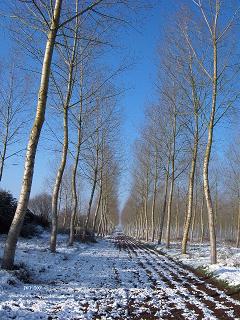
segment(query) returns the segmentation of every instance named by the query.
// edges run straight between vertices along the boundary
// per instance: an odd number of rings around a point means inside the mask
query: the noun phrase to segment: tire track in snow
[[[182,266],[165,256],[133,239],[123,236],[118,238],[119,246],[129,252],[134,252],[135,257],[139,259],[139,264],[147,273],[150,281],[153,283],[153,287],[160,291],[164,290],[171,294],[177,294],[180,303],[175,302],[175,306],[178,308],[186,311],[187,307],[188,312],[192,311],[192,319],[237,319],[240,313],[240,303],[229,297],[223,292],[209,284],[207,284]]]

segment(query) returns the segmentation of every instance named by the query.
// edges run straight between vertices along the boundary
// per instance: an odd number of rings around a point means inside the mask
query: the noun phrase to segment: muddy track
[[[119,235],[112,240],[120,251],[125,250],[128,254],[130,259],[135,259],[139,267],[134,277],[141,283],[142,273],[145,273],[152,290],[152,295],[151,299],[146,299],[142,301],[142,306],[132,300],[128,305],[128,313],[129,319],[227,319],[240,319],[240,305],[239,301],[233,299],[225,293],[202,279],[179,263],[176,262],[162,253],[150,248],[144,244],[136,240],[123,235]],[[138,312],[143,306],[144,312]]]

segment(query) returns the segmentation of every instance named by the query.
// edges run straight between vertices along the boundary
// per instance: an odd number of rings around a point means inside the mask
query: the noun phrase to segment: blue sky
[[[130,54],[134,59],[135,64],[127,71],[119,76],[117,80],[117,84],[128,89],[121,100],[120,105],[123,111],[123,122],[120,134],[126,161],[126,165],[121,179],[120,196],[120,202],[122,206],[127,197],[131,181],[130,174],[130,170],[133,158],[133,154],[132,149],[134,141],[138,135],[138,130],[144,122],[144,108],[148,102],[155,101],[155,94],[154,83],[157,71],[158,58],[156,53],[158,44],[160,46],[164,35],[165,27],[169,25],[178,6],[186,1],[162,0],[158,0],[154,8],[146,12],[141,20],[135,26],[138,31],[131,28],[121,34],[120,41],[125,50],[120,53],[115,53],[107,62],[116,66],[124,56]],[[49,161],[51,154],[42,148],[43,142],[41,142],[36,159],[35,170],[32,189],[32,195],[44,190],[45,186],[44,183],[46,178],[51,172]],[[9,161],[7,164],[1,187],[11,191],[17,198],[19,193],[22,179],[24,157],[17,161],[18,165],[13,165],[16,161]],[[7,32],[0,30],[0,39],[1,43],[0,52],[1,57],[5,57],[9,49],[9,44]],[[222,130],[229,133],[228,128],[217,130],[217,136],[222,134]],[[35,107],[35,102],[34,105],[33,112]]]
[[[163,39],[165,27],[173,15],[177,7],[176,1],[166,0],[159,0],[154,9],[149,11],[147,16],[144,20],[144,24],[138,27],[139,32],[132,30],[123,41],[128,44],[129,49],[136,59],[136,65],[123,76],[126,87],[130,88],[122,100],[124,124],[123,125],[122,136],[125,152],[125,157],[126,161],[121,180],[120,193],[120,204],[123,205],[128,195],[131,184],[131,170],[133,158],[133,143],[138,136],[138,132],[144,122],[144,107],[150,102],[155,100],[155,87],[154,83],[156,78],[158,61],[157,48],[161,44],[161,40]],[[121,82],[124,82],[121,77]]]
[[[137,135],[138,129],[144,121],[144,107],[148,100],[152,100],[154,93],[154,80],[156,73],[156,51],[157,45],[161,40],[164,30],[163,28],[168,16],[173,12],[176,6],[174,1],[164,0],[158,0],[156,6],[145,13],[143,18],[140,23],[135,24],[137,31],[131,28],[121,36],[121,43],[126,52],[122,52],[113,56],[114,64],[117,65],[125,54],[129,54],[134,57],[134,66],[128,71],[121,75],[117,81],[121,85],[128,89],[120,102],[121,107],[123,110],[123,122],[121,136],[124,145],[123,149],[128,159],[128,164],[131,163],[132,155],[132,145]],[[11,191],[17,197],[19,193],[20,189],[23,171],[23,164],[24,157],[7,162],[1,187]],[[42,191],[44,187],[44,182],[49,173],[49,161],[47,153],[40,147],[36,159],[32,189],[32,195]],[[128,170],[130,166],[127,166],[122,179],[120,192],[121,202],[126,198],[129,187]],[[1,44],[0,53],[3,59],[8,52],[10,45],[8,39],[7,31],[0,30]]]

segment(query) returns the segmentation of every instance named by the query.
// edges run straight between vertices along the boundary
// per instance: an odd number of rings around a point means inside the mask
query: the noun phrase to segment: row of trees
[[[36,111],[27,146],[23,148],[26,152],[24,172],[20,196],[15,214],[7,238],[2,263],[2,268],[9,269],[13,267],[16,246],[24,218],[29,202],[37,150],[44,122],[47,116],[46,125],[43,132],[44,147],[55,153],[56,159],[54,168],[55,176],[51,181],[52,190],[50,219],[52,226],[51,230],[50,249],[52,253],[56,251],[59,216],[64,210],[69,212],[64,219],[68,221],[69,237],[69,245],[73,244],[75,226],[80,223],[84,233],[90,228],[100,234],[105,234],[112,230],[118,219],[117,191],[119,171],[116,134],[119,130],[119,114],[117,103],[121,90],[113,84],[114,78],[126,68],[126,63],[113,70],[106,65],[104,58],[112,49],[117,29],[121,29],[126,22],[128,13],[143,5],[142,1],[133,2],[125,0],[118,1],[98,0],[75,0],[33,1],[22,1],[4,2],[3,9],[5,18],[9,17],[8,26],[16,43],[30,55],[27,67],[35,74],[41,75],[37,99],[32,92],[36,102]],[[24,122],[16,123],[13,118],[26,119],[27,115],[20,117],[17,108],[13,112],[13,82],[14,78],[12,75],[9,87],[9,102],[1,120],[4,124],[4,131],[0,133],[4,138],[1,154],[1,179],[11,136],[17,142],[17,134]],[[30,206],[41,214],[49,213],[49,196],[45,194],[31,201]],[[81,197],[87,199],[87,205],[80,201]],[[65,208],[61,198],[65,194]],[[9,133],[9,127],[13,128],[14,133]],[[31,90],[28,82],[27,91]],[[20,101],[20,107],[24,102]]]
[[[123,222],[127,232],[141,238],[156,240],[161,243],[164,234],[166,247],[170,247],[170,242],[173,237],[182,239],[182,253],[186,253],[188,240],[197,236],[202,242],[205,237],[210,238],[211,256],[211,263],[217,263],[216,233],[223,238],[233,236],[239,246],[240,222],[239,197],[239,169],[238,163],[239,149],[235,146],[231,146],[231,153],[229,149],[222,166],[231,178],[226,181],[219,181],[220,172],[210,160],[214,158],[212,150],[214,140],[213,135],[220,122],[236,113],[235,107],[239,104],[239,63],[238,59],[239,49],[236,40],[239,33],[238,26],[240,8],[237,3],[231,4],[227,1],[214,0],[208,1],[195,0],[187,7],[180,10],[176,16],[174,26],[170,27],[166,35],[165,48],[159,50],[160,61],[158,75],[157,86],[158,101],[147,108],[145,125],[136,144],[132,190],[123,212]],[[226,196],[226,186],[231,186],[232,191],[229,197]],[[224,156],[223,151],[219,150],[220,157]]]

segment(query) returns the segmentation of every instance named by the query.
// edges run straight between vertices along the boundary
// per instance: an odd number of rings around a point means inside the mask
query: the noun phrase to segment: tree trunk
[[[97,205],[95,212],[93,223],[93,231],[95,234],[96,224],[97,218],[101,202],[102,194],[102,188],[100,185],[100,190],[99,197]]]
[[[106,228],[105,221],[105,214],[104,212],[105,208],[104,201],[105,203],[105,198],[102,197],[101,210],[101,235],[103,236],[105,233]]]
[[[80,151],[80,147],[79,147],[78,147],[72,174],[72,192],[73,204],[73,208],[71,213],[70,228],[69,239],[69,243],[68,241],[69,246],[72,246],[74,241],[74,234],[75,220],[77,212],[78,204],[77,190],[76,181],[76,176],[79,159]],[[77,145],[79,146],[79,144]]]
[[[65,204],[65,211],[63,223],[63,229],[64,231],[66,226],[67,220],[67,214],[68,210],[67,212],[68,206],[68,196],[67,191],[66,189]]]
[[[42,127],[44,122],[47,98],[49,83],[49,79],[52,59],[56,36],[59,24],[59,20],[61,11],[62,0],[56,0],[54,9],[53,18],[47,40],[43,62],[41,80],[39,91],[37,109],[33,126],[31,131],[26,154],[24,173],[21,191],[16,211],[7,237],[2,264],[2,268],[7,269],[11,269],[13,266],[17,242],[18,238],[27,208],[31,190],[35,159],[37,147],[41,132]]]
[[[108,228],[107,213],[107,206],[108,208],[107,203],[107,195],[106,195],[104,203],[103,217],[104,227],[104,235],[107,235],[108,233]]]
[[[63,108],[63,116],[64,136],[64,140],[63,144],[61,162],[57,174],[54,188],[52,198],[52,226],[50,242],[50,250],[54,253],[56,249],[58,222],[57,207],[59,195],[59,191],[62,180],[63,175],[65,168],[67,159],[68,147],[69,142],[68,139],[69,130],[68,125],[68,116],[69,106],[72,94],[74,82],[73,79],[73,74],[76,63],[75,58],[76,58],[76,54],[78,38],[78,18],[76,18],[76,21],[74,33],[74,40],[72,50],[72,54],[69,63],[68,78],[68,82],[66,95]],[[76,8],[76,14],[78,11],[78,2]]]
[[[196,166],[198,149],[198,116],[195,112],[195,119],[194,140],[194,146],[192,156],[191,168],[189,178],[188,197],[187,210],[185,223],[183,236],[182,243],[182,254],[186,254],[187,247],[187,243],[189,235],[190,227],[192,218],[193,198],[194,186],[194,182]]]
[[[166,237],[166,248],[169,248],[170,246],[170,234],[171,222],[172,204],[173,195],[174,187],[174,172],[173,170],[172,174],[170,190],[168,202],[167,217]]]
[[[99,223],[98,227],[98,231],[97,236],[101,235],[99,234],[103,235],[104,233],[105,228],[104,223],[105,223],[104,220],[104,203],[105,199],[104,194],[102,189],[101,207],[101,214]]]
[[[144,203],[144,221],[145,219],[144,223],[145,221],[144,227],[145,225],[145,241],[149,242],[148,241],[148,234],[149,236],[148,231],[148,215],[147,217],[148,212],[147,207],[148,205],[146,197],[145,196]]]
[[[171,183],[169,196],[168,203],[167,217],[166,236],[166,248],[169,248],[170,246],[170,233],[171,223],[172,207],[173,193],[174,189],[175,173],[175,158],[176,138],[176,108],[174,108],[174,112],[173,127],[173,136],[172,151],[171,149],[172,154],[171,156],[172,170]]]
[[[8,131],[9,130],[8,125],[6,129],[6,134],[4,138],[3,145],[3,151],[1,153],[0,171],[0,182],[1,182],[3,174],[3,170],[6,156],[7,148]]]
[[[149,228],[148,215],[148,197],[149,189],[148,191],[149,175],[149,168],[147,168],[147,174],[146,187],[144,201],[144,209],[145,225],[145,240],[148,241],[149,237],[148,226]]]
[[[217,225],[218,221],[218,183],[217,179],[218,179],[216,175],[216,184],[215,188],[216,186],[215,195],[215,206],[214,215],[215,221],[215,225]]]
[[[236,247],[238,248],[240,245],[240,198],[238,195],[238,217],[237,230],[237,234]]]
[[[89,202],[87,215],[84,227],[84,234],[83,238],[85,238],[88,226],[89,220],[90,217],[92,204],[93,200],[96,187],[97,182],[98,168],[98,163],[97,165],[94,172],[94,178],[91,194]]]
[[[197,199],[196,199],[194,208],[193,212],[193,216],[191,230],[191,242],[193,241],[194,237],[194,233],[196,222],[196,220],[197,216],[196,218],[197,212]]]
[[[68,145],[68,107],[64,107],[64,140],[63,144],[62,157],[59,169],[58,170],[52,197],[52,226],[50,244],[50,248],[51,252],[55,252],[56,250],[57,233],[58,223],[58,210],[57,210],[59,194],[60,187],[67,159]]]
[[[152,216],[151,214],[152,222],[152,234],[151,241],[154,242],[155,232],[155,213],[156,199],[157,187],[158,173],[158,169],[157,152],[157,147],[155,151],[156,152],[155,157],[155,166],[154,183],[153,197],[152,204]]]
[[[212,201],[210,189],[209,178],[209,165],[211,154],[212,145],[213,139],[213,134],[215,114],[216,110],[217,88],[217,51],[216,34],[216,30],[214,30],[213,47],[214,54],[213,61],[213,67],[214,71],[213,76],[213,84],[212,103],[212,107],[208,129],[208,137],[206,149],[204,158],[203,171],[203,178],[204,190],[207,208],[208,215],[209,231],[210,240],[211,256],[211,263],[216,265],[217,261],[216,242],[215,224],[215,220]]]
[[[162,214],[160,218],[159,234],[158,237],[158,244],[161,244],[163,231],[163,227],[166,213],[167,201],[168,187],[169,175],[170,159],[169,157],[168,162],[166,174],[165,182],[164,199],[162,211]]]
[[[179,201],[180,203],[179,196],[179,186],[178,188],[178,195],[177,200],[176,215],[176,239],[180,238],[179,237],[179,229],[180,225],[179,227],[180,218],[180,214]]]
[[[103,217],[102,219],[102,213],[101,215],[98,226],[97,236],[100,236],[102,225],[102,221]]]
[[[83,98],[82,100],[83,95],[82,93],[83,79],[82,68],[81,71],[81,91],[80,106],[78,124],[78,136],[76,152],[75,160],[72,172],[72,189],[73,207],[71,215],[70,225],[69,242],[69,246],[72,246],[74,241],[74,232],[76,213],[77,215],[78,201],[77,191],[76,178],[77,170],[79,162],[81,145],[82,137],[82,118]]]
[[[143,231],[144,227],[143,222],[143,209],[141,204],[140,213],[140,239],[143,239]]]
[[[200,211],[201,227],[201,233],[200,242],[203,243],[204,237],[204,220],[203,216],[204,202],[204,193],[202,196],[201,211]]]

